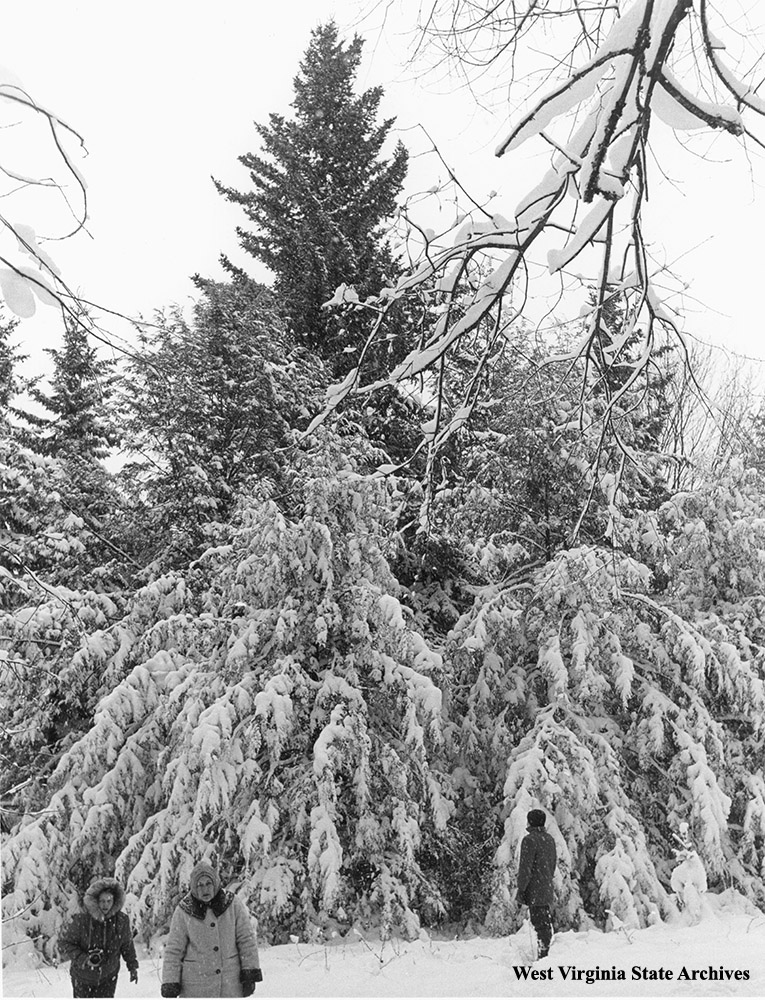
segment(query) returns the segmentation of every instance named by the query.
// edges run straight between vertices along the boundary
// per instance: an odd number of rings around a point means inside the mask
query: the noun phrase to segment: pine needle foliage
[[[215,182],[222,196],[243,208],[253,229],[237,229],[242,248],[272,271],[277,294],[289,328],[302,343],[318,350],[325,359],[342,353],[344,347],[358,345],[360,324],[351,317],[345,322],[323,307],[342,283],[353,286],[360,299],[377,292],[396,275],[396,268],[384,235],[383,222],[394,213],[407,168],[407,153],[400,141],[386,160],[381,154],[393,126],[393,119],[378,120],[383,88],[374,87],[357,94],[354,87],[362,56],[363,40],[357,35],[349,42],[342,41],[334,21],[315,28],[294,83],[293,117],[272,113],[267,124],[255,124],[263,151],[243,154],[238,160],[248,169],[252,188],[243,191]]]

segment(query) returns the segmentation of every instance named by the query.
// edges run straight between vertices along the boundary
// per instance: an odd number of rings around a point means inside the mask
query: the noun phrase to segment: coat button
[[[219,951],[219,947],[218,946],[214,946],[213,950],[216,952]]]
[[[221,970],[220,969],[216,969],[216,974],[220,974],[221,972]]]
[[[210,926],[212,927],[216,927],[215,922],[211,922]]]

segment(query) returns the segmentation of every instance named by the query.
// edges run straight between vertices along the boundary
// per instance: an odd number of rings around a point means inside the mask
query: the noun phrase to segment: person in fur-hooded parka
[[[176,907],[164,951],[161,997],[248,997],[254,992],[256,983],[262,981],[256,936],[249,913],[243,903],[234,895],[223,890],[217,870],[203,861],[192,870],[189,882],[190,891]]]
[[[64,960],[71,960],[70,972],[74,997],[114,997],[120,964],[120,955],[126,962],[132,983],[138,981],[138,964],[129,919],[122,909],[125,899],[125,891],[114,878],[96,878],[83,897],[83,912],[75,915],[63,929],[58,939],[58,950]]]

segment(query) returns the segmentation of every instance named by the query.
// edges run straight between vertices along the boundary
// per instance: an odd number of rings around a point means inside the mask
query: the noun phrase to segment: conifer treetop
[[[407,167],[407,153],[400,141],[388,160],[380,155],[393,127],[393,119],[377,120],[384,90],[378,86],[357,94],[354,87],[364,41],[357,35],[349,42],[340,41],[337,27],[332,21],[315,29],[294,81],[293,118],[272,112],[267,124],[256,124],[262,152],[242,154],[238,160],[249,172],[252,189],[244,191],[215,182],[217,189],[226,199],[242,206],[254,230],[237,229],[242,248],[273,271],[282,309],[297,337],[327,357],[343,347],[350,339],[323,307],[341,283],[355,286],[360,295],[375,292],[397,272],[389,249],[383,238],[382,222],[394,212]],[[224,266],[235,269],[224,257]]]

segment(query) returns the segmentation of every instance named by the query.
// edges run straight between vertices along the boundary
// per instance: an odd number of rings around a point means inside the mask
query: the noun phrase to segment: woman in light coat
[[[248,997],[254,992],[256,983],[262,980],[256,937],[248,911],[238,898],[222,889],[217,870],[203,861],[193,869],[190,878],[190,891],[179,903],[173,915],[169,935],[164,949],[161,997]]]

